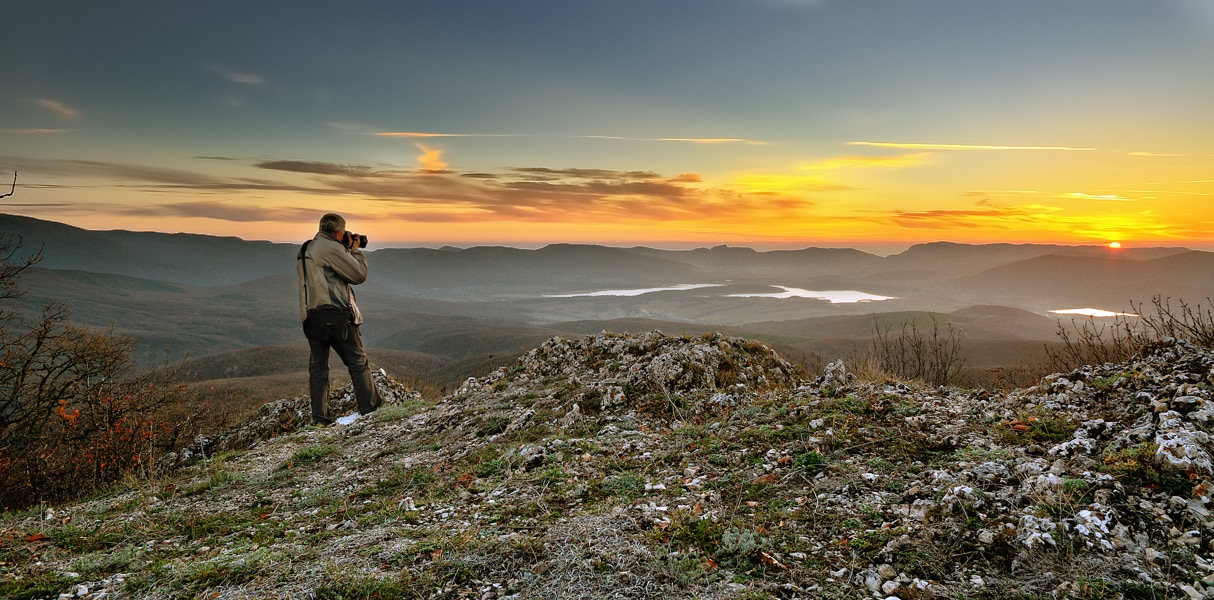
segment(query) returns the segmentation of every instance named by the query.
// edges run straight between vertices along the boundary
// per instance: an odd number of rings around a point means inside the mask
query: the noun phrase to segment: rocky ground
[[[855,379],[837,362],[819,376],[805,376],[759,343],[719,336],[671,337],[655,332],[636,336],[602,334],[577,341],[554,338],[510,366],[468,383],[438,403],[427,403],[384,376],[376,380],[389,403],[372,415],[326,429],[306,426],[306,397],[272,403],[246,424],[165,459],[165,473],[150,480],[132,480],[87,501],[0,516],[0,597],[10,598],[859,598],[1214,598],[1211,507],[1214,352],[1179,342],[1160,343],[1125,364],[1087,367],[1008,394]],[[348,389],[337,393],[338,407],[352,406]]]

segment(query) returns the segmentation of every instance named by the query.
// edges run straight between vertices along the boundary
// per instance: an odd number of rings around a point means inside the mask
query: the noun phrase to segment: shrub
[[[868,359],[877,369],[901,378],[919,380],[935,386],[949,385],[961,371],[965,362],[961,354],[961,343],[965,336],[963,331],[954,327],[950,322],[943,325],[931,314],[931,327],[921,329],[915,320],[903,321],[898,330],[894,330],[891,323],[883,327],[874,316],[874,331]]]
[[[0,507],[15,507],[82,494],[119,479],[128,472],[146,473],[162,451],[175,447],[188,432],[189,422],[169,417],[166,409],[182,402],[183,388],[169,384],[172,374],[136,373],[129,359],[134,342],[129,338],[70,325],[68,309],[53,301],[44,306],[36,318],[26,317],[8,302],[21,297],[26,292],[15,283],[18,275],[38,261],[39,254],[19,259],[20,237],[0,238]]]
[[[1207,348],[1214,348],[1214,300],[1207,297],[1207,305],[1191,304],[1183,300],[1177,300],[1178,306],[1173,306],[1172,299],[1155,295],[1148,306],[1142,303],[1131,305],[1132,314],[1118,315],[1110,321],[1097,322],[1094,317],[1084,321],[1072,320],[1069,327],[1060,322],[1057,333],[1063,344],[1058,348],[1045,348],[1051,364],[1058,371],[1067,371],[1086,365],[1122,362],[1132,357],[1148,345],[1169,338],[1182,339]]]

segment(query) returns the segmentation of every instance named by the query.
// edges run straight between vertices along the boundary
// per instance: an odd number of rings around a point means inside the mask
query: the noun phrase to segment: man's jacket
[[[297,273],[299,281],[300,316],[302,322],[307,316],[307,310],[327,305],[351,310],[355,324],[362,324],[362,316],[356,304],[351,284],[362,284],[367,278],[367,267],[365,257],[358,248],[349,250],[330,234],[325,232],[320,232],[300,251],[297,262]]]

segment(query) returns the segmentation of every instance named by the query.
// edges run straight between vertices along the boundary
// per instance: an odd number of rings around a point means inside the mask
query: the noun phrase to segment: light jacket
[[[325,232],[318,232],[312,240],[299,252],[296,266],[299,283],[300,317],[302,321],[306,319],[308,309],[328,305],[351,310],[355,324],[362,324],[362,316],[355,302],[355,295],[350,286],[363,283],[367,277],[367,267],[364,255],[357,247],[350,251],[330,234]]]

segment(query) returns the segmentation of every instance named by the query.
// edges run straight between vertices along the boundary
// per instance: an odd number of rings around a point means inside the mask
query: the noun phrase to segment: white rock
[[[872,593],[876,593],[880,591],[882,582],[880,576],[870,571],[864,578],[864,584]]]
[[[900,588],[900,583],[892,580],[884,582],[881,586],[881,591],[886,594],[892,594]]]

